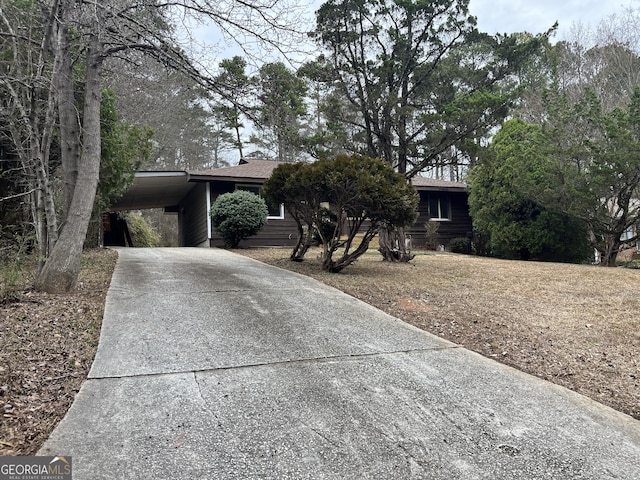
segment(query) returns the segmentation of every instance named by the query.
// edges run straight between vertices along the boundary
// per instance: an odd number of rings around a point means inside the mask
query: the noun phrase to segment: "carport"
[[[195,246],[207,244],[208,240],[208,233],[202,226],[208,226],[207,209],[207,203],[208,184],[190,181],[190,173],[183,171],[142,171],[136,173],[132,184],[127,190],[122,197],[113,203],[110,209],[110,213],[114,214],[118,212],[159,208],[163,209],[166,214],[178,214],[178,233],[180,246]],[[105,221],[105,229],[118,223],[111,220],[109,227]]]

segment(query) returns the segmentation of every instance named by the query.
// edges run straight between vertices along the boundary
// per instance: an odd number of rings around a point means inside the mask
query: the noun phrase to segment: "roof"
[[[189,171],[189,181],[210,181],[214,180],[225,181],[246,181],[251,180],[260,182],[270,177],[273,171],[281,162],[267,160],[249,159],[242,159],[239,165],[199,171]],[[414,187],[419,190],[432,191],[467,191],[467,185],[463,183],[423,177],[414,177],[411,182]]]
[[[225,167],[199,171],[189,171],[189,181],[248,181],[252,180],[261,182],[270,177],[273,171],[281,162],[267,160],[247,159],[243,159],[237,166]]]
[[[467,186],[465,183],[448,181],[444,180],[418,176],[411,179],[411,183],[417,190],[428,191],[448,191],[467,192]]]
[[[242,159],[239,165],[199,171],[142,171],[135,174],[134,182],[120,199],[113,203],[110,211],[117,211],[153,208],[167,208],[177,206],[198,183],[213,181],[259,183],[270,177],[273,171],[281,162],[265,160],[249,159]],[[467,184],[424,177],[414,177],[411,184],[419,191],[434,191],[467,192]]]
[[[136,173],[132,184],[123,195],[123,196],[111,204],[111,211],[121,211],[154,208],[165,208],[177,206],[188,193],[195,187],[195,183],[189,183],[187,172],[181,171],[142,171]]]

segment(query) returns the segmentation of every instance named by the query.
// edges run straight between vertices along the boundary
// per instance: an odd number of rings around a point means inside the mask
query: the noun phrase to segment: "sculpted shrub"
[[[268,214],[268,209],[264,200],[258,196],[250,192],[238,190],[232,193],[227,193],[219,196],[212,206],[210,214],[213,226],[222,237],[226,246],[230,248],[236,248],[241,241],[258,233],[266,223]]]
[[[403,227],[411,225],[416,219],[417,193],[389,164],[381,160],[357,155],[350,156],[342,155],[332,159],[324,159],[311,164],[283,165],[276,168],[271,178],[265,183],[264,192],[273,201],[281,202],[298,223],[298,241],[291,256],[291,260],[301,260],[315,236],[322,245],[322,269],[331,272],[339,272],[367,251],[369,244],[382,226]]]

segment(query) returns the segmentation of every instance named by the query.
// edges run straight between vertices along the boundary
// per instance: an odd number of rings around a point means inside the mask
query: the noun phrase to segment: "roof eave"
[[[469,192],[466,186],[415,186],[414,184],[414,188],[418,191],[448,192],[467,193]]]
[[[229,182],[240,183],[244,182],[251,183],[262,183],[267,179],[264,177],[253,177],[231,176],[208,175],[198,174],[188,174],[188,182],[209,182],[214,181]]]

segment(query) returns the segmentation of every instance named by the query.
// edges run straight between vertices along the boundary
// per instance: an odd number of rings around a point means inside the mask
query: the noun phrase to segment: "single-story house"
[[[247,190],[259,195],[261,186],[279,163],[272,161],[247,159],[234,166],[201,171],[145,171],[136,173],[133,184],[122,197],[112,205],[111,212],[156,208],[163,208],[166,213],[178,215],[179,242],[181,246],[222,246],[222,239],[212,227],[209,215],[210,207],[219,195],[237,190]],[[414,248],[424,246],[426,242],[426,224],[429,219],[438,223],[438,244],[447,245],[452,238],[469,236],[472,229],[468,206],[466,184],[418,177],[412,181],[420,196],[419,217],[409,232],[412,238]],[[267,224],[259,234],[242,242],[246,246],[291,246],[295,244],[297,231],[295,222],[282,205],[270,206]]]

